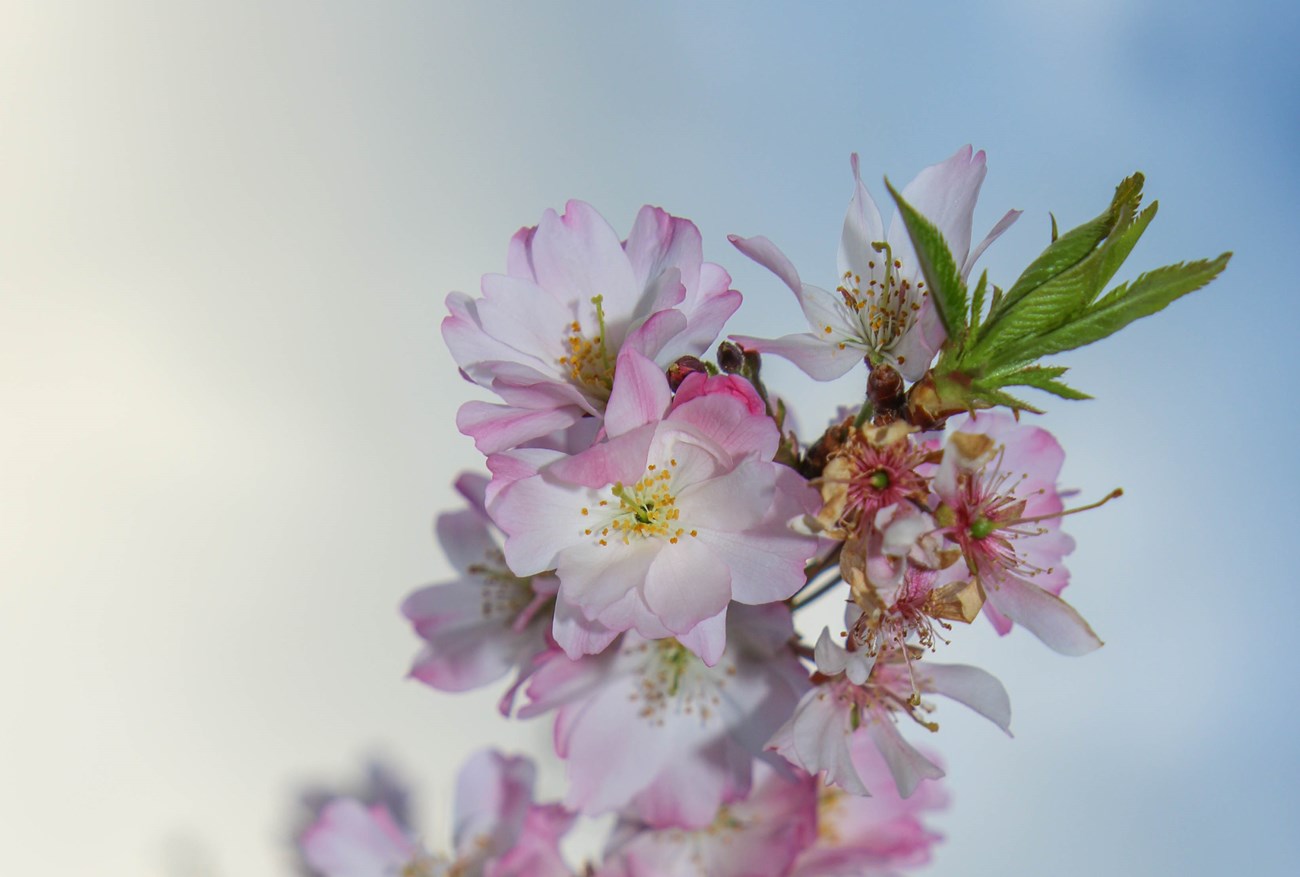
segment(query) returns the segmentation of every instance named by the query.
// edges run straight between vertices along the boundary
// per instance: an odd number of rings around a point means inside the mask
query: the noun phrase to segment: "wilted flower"
[[[1001,634],[1008,633],[1014,621],[1023,625],[1054,650],[1072,656],[1098,649],[1102,643],[1079,613],[1057,596],[1070,579],[1061,559],[1073,550],[1074,541],[1059,529],[1063,506],[1055,484],[1065,454],[1048,431],[1016,422],[1011,416],[993,411],[971,416],[951,437],[932,486],[942,502],[935,516],[950,538],[960,547],[970,571],[977,577],[987,598],[983,608]]]

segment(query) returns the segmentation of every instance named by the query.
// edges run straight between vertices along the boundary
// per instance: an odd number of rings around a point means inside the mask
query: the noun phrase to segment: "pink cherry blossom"
[[[606,414],[607,440],[575,456],[539,451],[497,455],[488,464],[505,481],[488,508],[507,537],[503,552],[514,573],[526,577],[554,569],[560,580],[553,636],[571,657],[602,650],[618,631],[633,630],[648,639],[675,636],[711,665],[725,646],[727,608],[733,600],[755,605],[787,599],[805,583],[804,566],[817,549],[817,539],[791,530],[789,522],[817,510],[817,495],[793,470],[772,461],[780,439],[772,419],[752,412],[747,402],[730,392],[704,393],[674,404],[663,370],[634,350],[623,352]]]
[[[642,208],[626,241],[620,242],[615,232],[589,204],[570,200],[563,216],[547,210],[538,226],[521,230],[511,242],[506,275],[490,274],[482,278],[482,299],[453,292],[446,301],[450,314],[443,322],[443,337],[466,377],[500,396],[502,403],[470,402],[461,407],[456,424],[485,453],[494,453],[573,425],[587,415],[603,416],[612,385],[617,356],[624,347],[637,350],[664,368],[684,354],[702,354],[740,303],[740,294],[729,288],[730,276],[717,265],[703,261],[700,235],[694,224],[651,206]]]
[[[761,762],[755,766],[754,788],[746,799],[723,805],[707,827],[691,830],[677,828],[655,829],[630,818],[619,825],[607,851],[606,862],[597,873],[597,877],[783,877],[798,854],[813,841],[816,831],[816,789],[811,779],[803,774],[786,775]]]
[[[438,517],[437,535],[445,553],[460,577],[457,581],[425,587],[408,595],[401,608],[426,645],[415,661],[410,675],[436,689],[461,692],[488,684],[514,670],[526,675],[534,657],[547,648],[546,635],[551,623],[549,608],[559,583],[550,575],[521,578],[511,573],[482,505],[487,478],[467,474],[457,480],[457,488],[468,501],[471,508]],[[508,709],[513,685],[502,708]]]
[[[525,877],[568,877],[571,873],[560,857],[557,844],[572,820],[554,807],[538,807],[531,801],[536,769],[528,759],[483,750],[465,763],[457,779],[453,834],[454,853],[447,855],[430,853],[397,822],[383,803],[368,807],[355,799],[341,798],[327,803],[300,841],[308,865],[325,877]],[[519,866],[527,861],[528,870]]]
[[[736,337],[744,346],[787,358],[816,380],[830,380],[843,375],[864,358],[895,367],[909,381],[922,377],[946,336],[924,282],[908,233],[897,215],[885,232],[879,211],[861,179],[856,154],[851,159],[855,188],[844,222],[838,257],[839,283],[834,293],[802,282],[791,261],[765,237],[730,238],[740,251],[777,275],[793,291],[811,330],[770,340]],[[971,250],[972,215],[985,172],[985,155],[965,146],[944,162],[926,168],[901,191],[904,199],[941,230],[964,278],[984,249],[1014,222],[1021,211],[1009,210],[981,243]]]
[[[1050,647],[1063,654],[1080,655],[1098,648],[1102,643],[1079,613],[1058,597],[1070,579],[1061,559],[1073,550],[1074,541],[1059,529],[1063,505],[1055,485],[1065,453],[1047,430],[1021,423],[1003,412],[982,412],[963,422],[952,436],[932,485],[942,503],[938,515],[950,538],[960,546],[970,570],[978,577],[988,600],[983,609],[1001,635],[1010,631],[1013,622],[1022,624]]]
[[[812,845],[800,855],[789,874],[793,877],[883,877],[897,873],[897,869],[917,867],[929,863],[932,847],[943,837],[922,824],[922,816],[927,812],[943,809],[948,804],[948,796],[940,783],[933,781],[922,783],[910,797],[901,797],[894,785],[887,763],[865,735],[856,735],[850,742],[853,760],[872,792],[871,797],[850,795],[836,786],[820,786],[817,807],[817,835]]]
[[[750,786],[752,762],[770,735],[784,722],[807,686],[807,677],[788,645],[793,633],[789,610],[781,603],[756,607],[737,605],[731,612],[727,645],[718,662],[711,668],[674,639],[649,640],[629,632],[602,654],[573,661],[557,650],[541,663],[525,690],[529,703],[519,711],[524,718],[555,710],[555,750],[567,763],[569,807],[593,815],[622,809],[655,826],[702,827],[711,823],[720,804],[745,797]]]
[[[808,773],[825,772],[825,781],[856,795],[870,794],[864,778],[867,772],[853,738],[865,735],[885,759],[900,795],[908,798],[923,780],[941,778],[944,772],[904,738],[897,726],[900,718],[907,718],[932,731],[939,727],[927,717],[934,707],[920,697],[926,694],[939,694],[967,705],[1009,733],[1010,705],[1004,688],[993,676],[975,667],[921,662],[904,652],[879,655],[870,669],[870,676],[864,684],[856,684],[849,675],[835,675],[852,665],[847,659],[819,660],[819,683],[804,695],[792,716],[771,738],[768,746]],[[826,641],[822,649],[832,652],[840,647]]]

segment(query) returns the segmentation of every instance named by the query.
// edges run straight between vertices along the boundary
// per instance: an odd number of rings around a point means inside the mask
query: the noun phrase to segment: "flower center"
[[[612,388],[615,360],[607,345],[607,330],[603,305],[603,296],[597,295],[590,300],[596,310],[597,334],[591,338],[585,337],[580,321],[574,320],[569,326],[569,332],[563,343],[567,353],[559,358],[558,362],[566,371],[570,381],[576,386],[603,400],[607,400]]]
[[[865,340],[873,353],[883,352],[908,330],[921,308],[920,300],[929,294],[924,291],[924,281],[918,281],[914,286],[911,280],[901,276],[902,262],[893,257],[890,245],[886,242],[873,242],[872,247],[878,253],[883,253],[884,279],[869,278],[866,289],[861,288],[862,277],[847,270],[837,290],[846,305],[858,318],[863,330]],[[875,272],[876,261],[868,261],[868,268]],[[830,327],[825,328],[829,335]]]
[[[484,618],[514,618],[535,599],[531,579],[516,576],[508,569],[502,552],[498,549],[491,549],[487,553],[483,562],[467,566],[467,572],[478,579],[481,585],[481,612]]]
[[[638,716],[657,726],[663,726],[671,715],[696,716],[701,723],[706,725],[718,716],[722,700],[721,693],[736,670],[734,663],[725,656],[714,668],[709,668],[695,655],[673,638],[638,643],[634,648],[645,654],[638,685],[631,699],[639,705]]]

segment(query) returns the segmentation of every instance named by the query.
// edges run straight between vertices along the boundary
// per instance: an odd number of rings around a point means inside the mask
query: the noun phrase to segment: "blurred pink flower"
[[[804,283],[788,258],[767,237],[729,238],[740,251],[777,275],[794,292],[811,331],[769,340],[735,336],[744,346],[787,358],[815,380],[830,380],[844,375],[864,358],[893,366],[910,382],[922,377],[946,336],[927,289],[906,228],[897,214],[885,232],[880,214],[860,176],[857,154],[851,158],[855,189],[844,222],[838,257],[839,285],[833,293]],[[925,168],[902,191],[903,199],[940,229],[964,279],[983,250],[1013,223],[1021,211],[1010,210],[972,252],[971,245],[973,211],[985,173],[985,154],[964,146],[944,162]]]
[[[747,798],[722,806],[708,826],[693,830],[673,828],[656,830],[631,818],[620,823],[607,849],[605,864],[596,872],[596,877],[783,877],[799,852],[811,843],[816,833],[816,788],[808,776],[782,774],[760,761],[755,767],[754,788]]]
[[[650,206],[642,208],[625,242],[589,204],[570,200],[563,216],[547,210],[538,226],[521,230],[511,241],[505,275],[492,274],[482,277],[482,299],[453,291],[446,300],[450,315],[443,321],[442,334],[455,360],[468,379],[498,394],[504,403],[469,402],[461,407],[456,423],[484,454],[494,453],[573,425],[587,415],[602,416],[610,393],[618,354],[625,347],[639,351],[664,369],[683,354],[702,354],[740,304],[740,293],[730,289],[730,276],[717,265],[703,261],[700,234],[692,223]]]
[[[883,877],[897,873],[896,869],[922,866],[930,861],[932,847],[943,837],[922,824],[923,813],[946,808],[949,796],[938,781],[925,782],[908,798],[901,797],[894,785],[888,766],[869,738],[859,735],[851,739],[852,759],[873,793],[869,796],[853,796],[834,786],[820,786],[817,807],[817,835],[812,845],[801,854],[788,877]]]
[[[468,759],[457,778],[453,833],[453,855],[431,854],[401,827],[382,803],[367,807],[355,799],[341,798],[327,804],[299,841],[308,865],[326,877],[436,877],[452,874],[462,877],[566,877],[572,874],[559,857],[558,842],[573,820],[554,806],[538,807],[532,801],[535,767],[524,757],[507,757],[493,751],[482,751]],[[528,871],[516,866],[528,861]]]
[[[470,509],[439,516],[436,533],[447,557],[460,577],[457,581],[425,587],[410,594],[402,604],[402,611],[426,643],[410,671],[413,677],[441,691],[464,691],[488,684],[515,670],[526,676],[534,658],[547,648],[546,636],[552,620],[549,608],[559,583],[552,575],[519,578],[510,571],[482,504],[487,478],[465,474],[456,481],[457,490],[467,499]],[[516,684],[507,695],[502,710],[507,710]]]
[[[525,689],[529,703],[519,711],[524,718],[556,709],[555,740],[557,754],[566,760],[569,783],[568,806],[591,815],[622,809],[655,826],[703,827],[711,822],[719,805],[748,794],[753,758],[761,754],[767,738],[786,720],[807,685],[806,675],[788,645],[794,633],[789,610],[781,604],[754,607],[736,606],[730,614],[730,636],[720,660],[711,668],[673,639],[649,641],[631,632],[602,654],[571,661],[558,650],[544,659]]]

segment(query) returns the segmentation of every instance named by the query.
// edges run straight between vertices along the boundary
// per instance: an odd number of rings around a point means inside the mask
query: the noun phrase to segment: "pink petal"
[[[625,245],[626,253],[638,285],[644,286],[649,280],[670,269],[680,271],[681,282],[686,289],[695,289],[700,283],[700,268],[703,261],[702,242],[698,228],[688,220],[672,216],[660,208],[646,205],[639,211]]]
[[[588,204],[578,201],[568,201],[564,216],[558,216],[550,209],[544,213],[532,241],[532,262],[539,284],[562,302],[584,304],[597,295],[604,296],[606,313],[628,314],[633,311],[640,288],[636,283],[631,266],[616,234],[606,221]]]
[[[615,437],[662,419],[672,401],[672,393],[663,369],[637,350],[627,347],[618,357],[612,390],[605,414],[605,425],[608,435]]]
[[[583,418],[587,412],[575,407],[531,410],[490,403],[473,401],[463,404],[457,413],[456,424],[460,432],[473,438],[477,449],[484,454],[493,454],[516,447],[530,440],[571,426]]]
[[[863,360],[865,351],[862,347],[847,343],[842,349],[837,343],[829,343],[811,333],[790,334],[776,339],[760,339],[747,336],[731,336],[733,340],[746,348],[782,357],[793,363],[812,379],[820,381],[834,380],[846,374]]]
[[[635,483],[645,471],[651,446],[656,436],[656,426],[644,425],[595,445],[580,453],[557,461],[547,469],[547,477],[572,484],[579,484],[595,490],[622,482]],[[631,421],[633,416],[625,412],[619,415],[624,421]]]
[[[531,803],[536,770],[531,761],[524,757],[507,757],[495,751],[486,750],[475,753],[467,761],[457,776],[453,836],[457,856],[464,858],[474,855],[498,855],[513,847]]]
[[[722,611],[715,615],[702,621],[688,632],[677,635],[678,642],[695,654],[708,666],[715,666],[726,648],[727,606]]]
[[[872,247],[873,243],[885,240],[884,226],[878,208],[860,177],[858,154],[854,153],[851,157],[851,164],[854,180],[854,193],[844,220],[838,255],[839,273],[851,272],[865,279],[874,275],[868,264],[876,255]]]
[[[688,423],[715,442],[735,458],[751,456],[759,460],[771,460],[777,451],[780,441],[780,435],[773,420],[765,415],[752,413],[747,402],[734,396],[721,394],[712,394],[688,399],[675,405],[668,419],[673,423]]]
[[[729,234],[728,239],[740,252],[778,276],[791,290],[802,304],[803,296],[802,283],[797,271],[787,257],[767,237],[759,236],[745,238]]]
[[[999,680],[982,669],[965,665],[932,664],[928,662],[921,662],[914,665],[920,687],[961,703],[989,719],[1010,735],[1011,706],[1008,694]]]
[[[624,340],[621,348],[622,352],[635,351],[662,364],[659,368],[661,373],[666,366],[676,359],[676,356],[666,357],[661,354],[663,350],[688,328],[687,317],[681,311],[674,309],[664,309],[650,313],[648,317],[631,331]],[[662,277],[670,279],[676,288],[680,289],[680,285],[675,283],[676,271]]]
[[[944,776],[944,771],[924,757],[919,751],[904,739],[891,719],[883,716],[870,718],[866,723],[864,729],[888,764],[897,789],[901,797],[909,798],[923,779],[938,779]]]
[[[903,199],[938,228],[947,242],[958,265],[964,264],[970,249],[973,212],[986,171],[984,152],[972,153],[972,148],[967,144],[944,162],[925,168],[902,190]],[[917,269],[914,251],[900,217],[896,214],[887,235],[897,257],[901,254],[908,271]]]
[[[657,554],[646,575],[644,595],[647,605],[657,618],[673,633],[686,633],[703,621],[718,615],[726,608],[731,596],[731,575],[726,565],[696,539],[684,537],[676,543],[665,545]]]
[[[995,225],[988,234],[972,251],[961,267],[961,273],[963,277],[968,277],[976,262],[988,246],[1004,233],[1021,215],[1022,211],[1013,209],[1008,211]]]
[[[1083,655],[1100,647],[1102,642],[1075,609],[1056,596],[1030,583],[1009,575],[1002,575],[994,582],[985,582],[985,589],[989,602],[1008,618],[1026,628],[1052,649],[1062,654],[1073,656]]]

